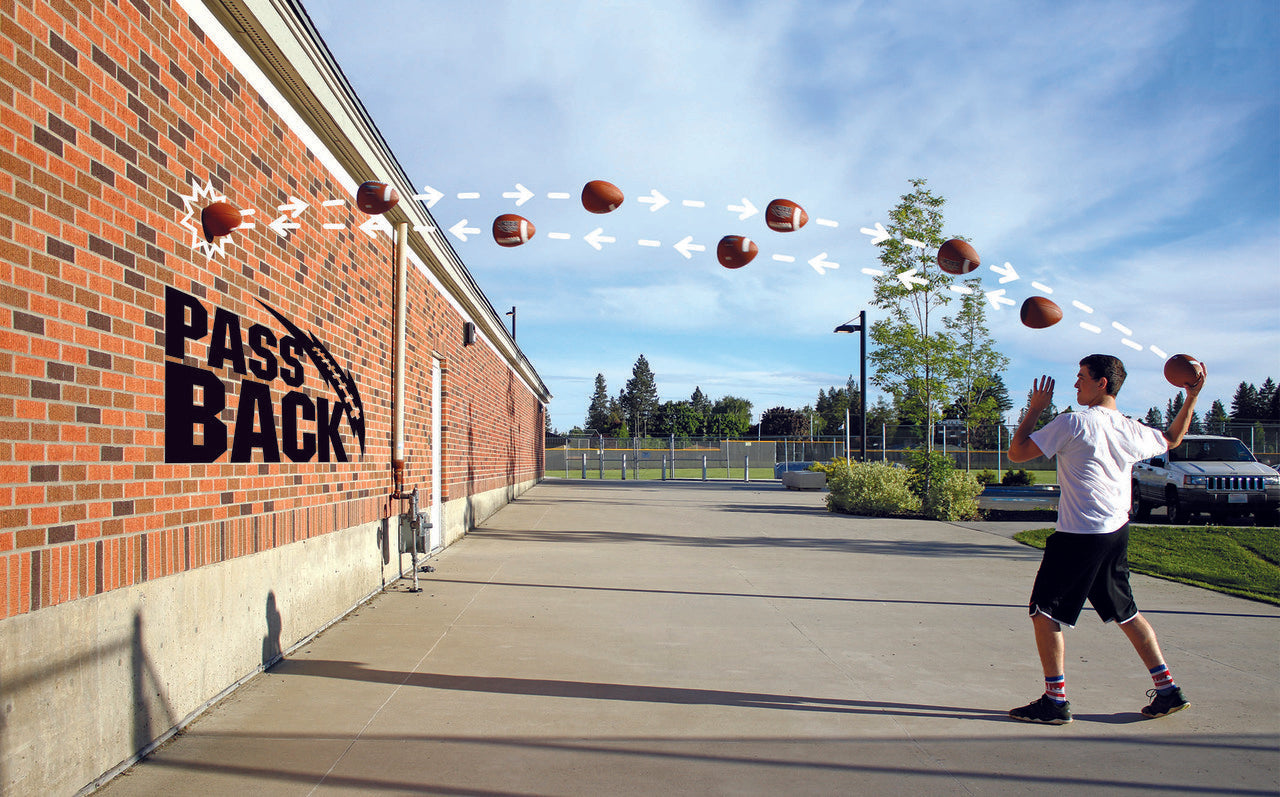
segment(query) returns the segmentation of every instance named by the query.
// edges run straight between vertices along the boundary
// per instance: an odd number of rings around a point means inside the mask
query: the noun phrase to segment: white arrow
[[[691,252],[701,252],[705,251],[705,246],[692,243],[692,235],[686,237],[673,246],[679,252],[687,259],[692,259]]]
[[[906,271],[897,274],[896,276],[906,288],[911,289],[913,284],[922,285],[928,285],[928,280],[914,276],[918,268],[914,267]]]
[[[985,292],[985,295],[995,309],[999,309],[1003,303],[1011,306],[1016,303],[1005,296],[1006,289],[997,289],[999,290]]]
[[[425,201],[428,209],[432,208],[444,196],[443,193],[429,186],[423,186],[422,193],[416,194],[411,198],[418,201]]]
[[[881,223],[877,222],[874,229],[870,228],[861,228],[860,232],[867,235],[872,236],[870,243],[873,245],[877,245],[887,240],[891,237],[890,233],[885,229]]]
[[[638,197],[638,202],[651,205],[650,211],[656,211],[668,204],[669,200],[656,189],[651,189],[651,195],[646,197]]]
[[[277,207],[277,210],[288,213],[295,219],[310,206],[302,200],[290,195],[287,203]]]
[[[615,237],[603,235],[603,228],[597,228],[583,238],[584,240],[595,249],[598,251],[602,250],[602,243],[612,243],[616,241]]]
[[[482,230],[475,228],[467,227],[468,219],[465,218],[449,228],[449,232],[453,234],[463,242],[467,242],[467,236],[471,234],[479,234]]]
[[[516,199],[516,206],[521,206],[534,196],[534,193],[522,185],[518,183],[515,185],[516,191],[503,193],[503,198],[508,199]]]
[[[300,227],[299,223],[288,221],[289,217],[288,214],[284,214],[268,224],[268,227],[282,237],[287,236],[289,231]]]
[[[992,265],[988,267],[998,274],[1002,275],[999,284],[1004,284],[1009,282],[1016,281],[1020,278],[1013,266],[1009,262],[1005,262],[1003,267]]]
[[[815,269],[819,275],[825,275],[825,269],[835,269],[839,268],[839,263],[834,262],[827,260],[827,252],[822,252],[817,256],[809,260],[808,264]]]
[[[377,237],[377,232],[390,232],[392,228],[389,221],[382,215],[372,215],[366,221],[357,227],[372,239]]]
[[[748,198],[743,197],[741,205],[727,205],[727,211],[739,213],[738,220],[745,220],[758,213],[758,209],[752,204]]]

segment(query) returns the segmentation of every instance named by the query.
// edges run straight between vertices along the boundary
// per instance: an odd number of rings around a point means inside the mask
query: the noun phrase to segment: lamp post
[[[511,332],[512,339],[514,342],[516,335],[516,306],[513,306],[510,311],[504,314],[512,317]]]
[[[867,392],[866,381],[866,310],[859,312],[856,324],[851,320],[834,328],[834,333],[860,333],[860,379],[859,383],[860,391],[860,461],[866,462],[866,396]]]

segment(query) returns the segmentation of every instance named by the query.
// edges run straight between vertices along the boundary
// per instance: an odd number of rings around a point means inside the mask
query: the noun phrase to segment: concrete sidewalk
[[[1030,794],[1069,789],[1074,794],[1275,794],[1280,786],[1280,608],[1139,576],[1134,579],[1139,603],[1157,630],[1174,676],[1193,703],[1188,710],[1152,722],[1139,715],[1152,681],[1122,634],[1088,612],[1069,634],[1067,687],[1077,721],[1057,728],[1007,720],[1006,710],[1034,699],[1044,689],[1025,606],[1040,553],[1010,540],[1010,525],[863,519],[826,513],[822,493],[796,493],[772,484],[548,481],[522,497],[435,560],[416,595],[396,585],[219,704],[145,762],[106,786],[102,794],[379,794],[506,795],[745,794]]]

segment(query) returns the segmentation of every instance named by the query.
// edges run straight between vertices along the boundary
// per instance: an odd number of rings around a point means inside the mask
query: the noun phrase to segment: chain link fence
[[[830,437],[815,436],[729,439],[709,437],[642,437],[620,438],[580,435],[546,437],[546,475],[568,478],[605,479],[776,479],[791,462],[790,469],[801,469],[809,463],[861,455],[862,441],[858,435]],[[933,450],[951,456],[959,470],[992,471],[998,475],[1010,469],[1054,470],[1054,462],[1041,458],[1014,466],[1005,456],[1012,426],[985,426],[966,430],[962,425],[943,422],[933,428]],[[876,432],[868,428],[865,453],[869,461],[904,463],[911,452],[928,446],[927,427],[884,425]],[[1225,424],[1201,429],[1197,433],[1224,435],[1242,440],[1261,462],[1274,466],[1280,463],[1280,423]]]

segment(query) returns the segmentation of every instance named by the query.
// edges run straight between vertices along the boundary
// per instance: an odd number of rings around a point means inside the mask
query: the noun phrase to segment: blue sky
[[[1097,350],[1122,356],[1130,374],[1119,405],[1137,416],[1173,397],[1157,353],[1189,352],[1207,362],[1211,379],[1201,402],[1230,401],[1238,382],[1280,378],[1280,5],[1273,2],[712,2],[455,2],[304,0],[306,9],[417,189],[429,186],[445,194],[430,211],[445,229],[463,220],[484,232],[453,245],[499,313],[518,307],[517,341],[553,392],[552,424],[562,431],[583,422],[597,372],[616,396],[642,353],[653,368],[662,400],[687,399],[697,385],[712,399],[729,394],[750,399],[758,413],[773,406],[801,407],[857,371],[858,338],[831,331],[869,305],[878,250],[860,230],[882,221],[918,176],[946,200],[946,235],[970,238],[982,259],[983,290],[1004,289],[1018,304],[1047,285],[1066,317],[1048,331],[1023,328],[1014,307],[989,308],[989,328],[1011,365],[1004,377],[1016,404],[1041,372],[1058,379],[1057,406],[1071,404],[1078,359]],[[611,215],[588,214],[577,201],[583,185],[594,178],[614,182],[628,197]],[[714,244],[725,234],[749,235],[762,250],[754,262],[735,272],[718,266]],[[794,234],[767,230],[762,210],[776,196],[804,205],[811,223]],[[538,227],[528,245],[501,249],[488,234],[493,217],[511,211]],[[1003,285],[988,267],[1008,262],[1020,277]],[[689,236],[706,250],[685,258],[674,246]],[[823,253],[840,267],[820,274],[807,261]],[[535,194],[520,206],[503,196],[519,184]],[[762,212],[744,220],[733,210],[745,198]],[[670,202],[659,210],[638,200],[656,190]],[[594,248],[583,238],[598,228],[614,241]]]

